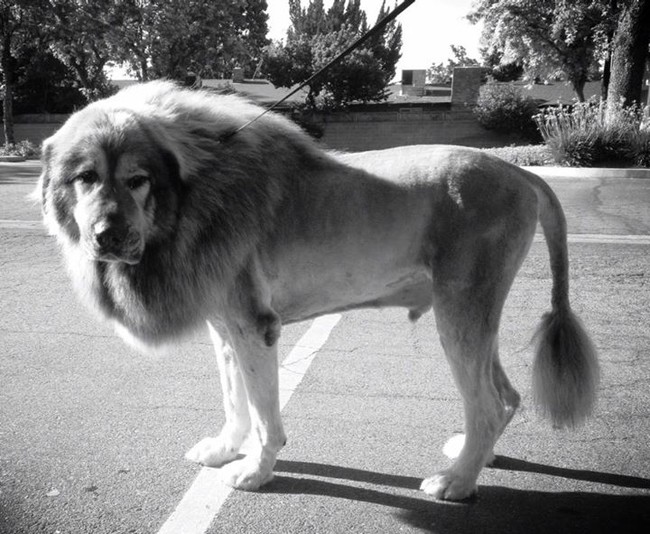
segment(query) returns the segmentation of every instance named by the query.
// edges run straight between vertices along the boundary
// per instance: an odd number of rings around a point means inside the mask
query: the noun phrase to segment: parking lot
[[[201,510],[188,512],[191,518],[203,513],[209,522],[201,532],[232,533],[434,532],[438,533],[647,532],[650,525],[650,329],[649,325],[650,180],[637,178],[549,178],[566,209],[569,223],[573,306],[592,333],[600,354],[603,375],[596,415],[577,431],[557,431],[535,414],[530,395],[531,353],[529,340],[550,299],[550,271],[544,242],[537,240],[516,281],[504,311],[500,348],[504,367],[523,398],[523,406],[497,445],[497,465],[482,471],[477,499],[463,504],[438,503],[417,490],[422,479],[448,463],[441,449],[449,437],[463,429],[461,403],[437,339],[434,320],[430,313],[413,327],[402,310],[364,311],[346,314],[334,325],[282,411],[289,442],[279,457],[275,480],[258,493],[227,492],[215,481],[202,490]],[[182,457],[199,439],[217,432],[222,422],[219,382],[208,335],[200,333],[165,356],[148,357],[135,353],[81,307],[73,296],[54,240],[40,228],[38,207],[23,200],[38,175],[38,163],[0,165],[0,534],[158,533],[178,513],[200,470]],[[285,327],[279,356],[283,360],[294,351],[312,323]],[[183,534],[198,533],[189,521],[176,530]]]

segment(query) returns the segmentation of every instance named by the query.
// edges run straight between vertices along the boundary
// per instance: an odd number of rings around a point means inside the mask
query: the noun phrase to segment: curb
[[[21,156],[0,156],[0,162],[22,162],[26,161],[26,158]]]
[[[586,178],[584,179],[617,178],[650,179],[650,169],[636,168],[588,168],[566,167],[525,166],[522,168],[543,178]]]

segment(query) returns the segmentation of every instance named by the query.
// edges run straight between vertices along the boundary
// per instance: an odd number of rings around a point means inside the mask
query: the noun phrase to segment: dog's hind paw
[[[205,466],[212,467],[220,467],[235,459],[238,453],[239,447],[236,448],[228,445],[225,440],[218,438],[206,438],[202,440],[188,451],[185,455],[186,459]]]
[[[252,457],[244,457],[244,458],[231,462],[220,469],[219,478],[226,484],[234,488],[247,491],[252,491],[256,490],[273,479],[273,472],[272,468],[267,467],[256,458]]]
[[[443,454],[450,459],[455,460],[460,456],[465,443],[465,434],[456,434],[447,440],[447,441],[443,447]],[[490,466],[494,464],[496,460],[495,454],[491,452],[487,456],[484,465],[486,466]]]
[[[439,500],[460,501],[473,497],[477,490],[476,485],[474,480],[468,480],[456,474],[452,470],[447,470],[436,474],[424,480],[420,487],[421,490]]]

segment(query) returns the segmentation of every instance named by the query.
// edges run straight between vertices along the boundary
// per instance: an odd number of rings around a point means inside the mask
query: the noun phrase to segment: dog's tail
[[[527,175],[537,194],[539,207],[539,217],[549,252],[552,275],[552,310],[544,315],[534,338],[536,349],[533,367],[533,395],[539,410],[558,427],[573,427],[584,421],[593,411],[600,372],[595,348],[580,320],[571,310],[569,302],[569,271],[566,219],[558,199],[547,183],[535,175]]]

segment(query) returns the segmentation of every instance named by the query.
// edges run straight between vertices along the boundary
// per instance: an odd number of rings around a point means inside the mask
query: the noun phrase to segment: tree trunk
[[[601,98],[603,101],[607,100],[609,86],[611,75],[611,58],[612,56],[611,51],[608,51],[604,62],[603,71],[603,75],[601,83]]]
[[[573,80],[572,83],[573,88],[577,96],[579,102],[585,102],[585,98],[584,89],[586,82],[585,80]]]
[[[14,126],[13,117],[13,92],[14,80],[13,63],[11,55],[11,38],[8,34],[4,40],[2,49],[1,66],[4,77],[4,84],[5,88],[3,100],[3,121],[5,145],[11,145],[15,144]]]
[[[143,56],[140,59],[140,76],[141,80],[140,81],[144,82],[149,81],[149,75],[148,71],[147,58]]]
[[[614,36],[611,63],[611,75],[609,83],[607,98],[609,104],[608,109],[612,110],[615,104],[630,105],[634,103],[640,103],[644,71],[650,40],[650,0],[631,0],[622,10],[619,16],[617,29]]]
[[[603,67],[603,75],[601,85],[601,100],[606,102],[611,74],[612,49],[615,29],[614,22],[614,18],[618,11],[618,0],[610,0],[609,7],[609,16],[611,19],[606,34],[607,49]]]

